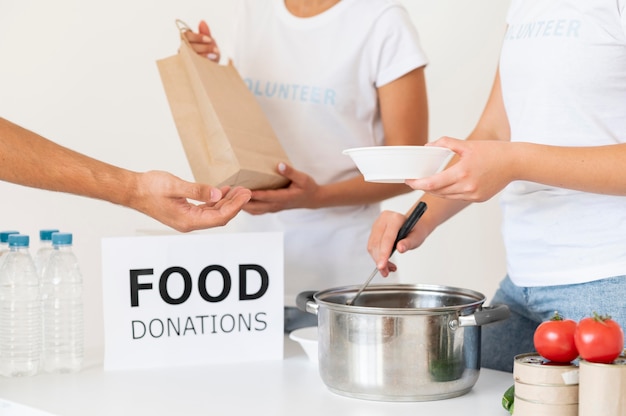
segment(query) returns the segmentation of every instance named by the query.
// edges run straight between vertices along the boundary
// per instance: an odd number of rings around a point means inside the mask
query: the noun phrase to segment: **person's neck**
[[[285,5],[288,11],[295,16],[304,18],[308,17],[312,17],[320,14],[337,4],[341,0],[285,0]]]

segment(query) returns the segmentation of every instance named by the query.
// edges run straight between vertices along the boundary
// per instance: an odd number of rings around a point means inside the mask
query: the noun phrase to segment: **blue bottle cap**
[[[73,240],[73,236],[72,233],[66,233],[56,232],[52,234],[52,244],[55,245],[71,245]]]
[[[41,229],[39,233],[41,242],[42,241],[50,241],[52,238],[52,234],[60,231],[57,229]]]
[[[10,247],[29,247],[29,237],[28,235],[20,234],[12,234],[8,236],[8,243]]]
[[[8,241],[8,236],[14,234],[19,234],[19,231],[4,231],[0,232],[0,242],[3,243],[7,243]]]

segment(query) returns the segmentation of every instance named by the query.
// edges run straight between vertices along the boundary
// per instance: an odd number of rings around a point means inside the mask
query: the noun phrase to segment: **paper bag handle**
[[[179,19],[175,19],[175,23],[180,33],[181,40],[184,41],[187,46],[193,50],[193,48],[186,36],[183,35],[187,31],[191,31],[192,29],[183,21]],[[228,66],[232,66],[233,64],[231,59],[228,59]],[[214,62],[210,60],[208,61],[216,64],[220,64],[218,62]]]
[[[193,48],[186,36],[183,34],[187,31],[191,31],[192,29],[183,21],[179,19],[175,19],[175,23],[179,31],[181,39],[189,48],[193,50]]]
[[[185,31],[191,30],[191,29],[188,24],[187,24],[183,21],[179,19],[176,19],[175,22],[176,25],[179,30],[179,31],[182,35]]]
[[[187,38],[184,34],[186,31],[190,31],[192,30],[189,25],[185,23],[185,22],[179,19],[175,19],[175,23],[179,31],[181,39],[189,46],[191,47],[191,46]]]

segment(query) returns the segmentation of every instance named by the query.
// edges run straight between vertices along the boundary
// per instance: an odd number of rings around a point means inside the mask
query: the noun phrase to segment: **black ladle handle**
[[[420,201],[413,210],[403,224],[399,231],[395,241],[394,242],[390,256],[395,252],[397,244],[399,241],[407,237],[414,227],[417,222],[421,217],[427,209],[427,205],[424,201]]]
[[[427,209],[427,203],[420,201],[413,210],[403,224],[400,229],[395,240],[389,257],[394,253],[398,242],[406,237],[414,227],[417,222]],[[369,277],[357,292],[355,296],[346,302],[347,305],[353,305],[356,300],[365,289],[379,270],[375,267]]]

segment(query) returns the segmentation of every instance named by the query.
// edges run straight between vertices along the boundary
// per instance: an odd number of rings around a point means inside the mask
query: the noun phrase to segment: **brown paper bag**
[[[282,162],[290,163],[287,156],[258,103],[232,64],[221,65],[195,53],[183,35],[188,28],[184,23],[177,21],[181,35],[181,44],[177,55],[156,61],[173,118],[193,174],[196,181],[214,186],[237,185],[252,189],[274,189],[286,186],[289,181],[277,173],[277,163]]]

